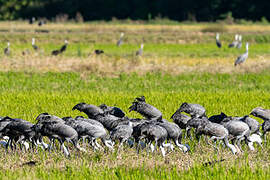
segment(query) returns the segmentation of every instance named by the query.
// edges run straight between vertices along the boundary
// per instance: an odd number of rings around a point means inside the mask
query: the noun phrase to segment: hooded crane
[[[70,117],[63,117],[65,118],[61,118],[66,122],[64,123],[70,126],[76,130],[78,134],[78,139],[85,137],[89,137],[92,141],[92,146],[93,144],[94,149],[100,149],[101,147],[96,141],[96,139],[101,138],[102,141],[104,145],[113,150],[113,148],[110,141],[106,139],[107,133],[104,127],[102,127],[98,125],[90,124],[92,123],[82,120],[78,119],[74,119]]]
[[[121,124],[123,125],[119,125],[112,130],[110,134],[111,139],[114,141],[119,140],[120,143],[118,147],[118,153],[121,148],[124,142],[126,142],[132,137],[133,129],[132,122],[128,122],[130,123],[127,125]]]
[[[66,156],[70,155],[68,148],[65,147],[64,143],[65,141],[70,142],[74,145],[76,149],[81,151],[85,151],[85,149],[81,148],[78,143],[78,135],[77,131],[73,128],[65,124],[63,120],[61,122],[58,117],[42,113],[44,114],[39,115],[36,119],[38,121],[36,125],[35,126],[35,131],[41,135],[42,136],[46,136],[51,140],[53,139],[57,139],[59,141],[60,145],[61,148]],[[51,147],[52,140],[51,142],[50,140],[50,146]]]
[[[38,46],[35,44],[35,38],[32,38],[32,46],[35,51],[39,50]]]
[[[166,129],[156,124],[156,123],[155,119],[154,121],[148,121],[144,123],[138,125],[133,128],[133,136],[138,144],[137,145],[137,150],[138,154],[141,146],[138,142],[143,139],[146,139],[147,145],[147,149],[154,142],[155,142],[155,146],[152,150],[153,153],[155,151],[157,147],[159,147],[162,153],[162,154],[164,158],[166,153],[164,147],[166,146],[165,142],[168,136],[167,131]]]
[[[124,43],[123,42],[124,33],[122,32],[120,36],[120,39],[118,40],[116,45],[119,47],[120,46]]]
[[[108,106],[105,104],[101,104],[99,107],[103,110],[105,114],[110,114],[119,118],[121,118],[125,117],[125,113],[120,109],[121,108]]]
[[[262,126],[264,141],[266,142],[266,133],[270,131],[270,109],[264,109],[261,107],[257,107],[253,109],[250,114],[263,120],[265,121],[263,123]]]
[[[229,133],[227,129],[222,125],[215,123],[210,122],[210,121],[206,119],[203,121],[199,121],[199,124],[196,130],[196,134],[197,136],[203,134],[210,136],[210,141],[219,140],[223,140],[224,144],[231,150],[233,154],[236,154],[237,150],[236,147],[229,143],[228,137]],[[211,145],[216,149],[218,150],[219,149],[211,144],[209,145]]]
[[[4,54],[8,56],[10,55],[10,42],[7,42],[7,46],[4,50]]]
[[[220,124],[224,119],[228,117],[225,113],[222,112],[218,115],[214,115],[210,117],[209,118],[208,120],[213,123],[217,123]]]
[[[57,55],[62,53],[66,50],[68,43],[68,42],[66,39],[64,42],[65,44],[58,50],[53,50],[51,54],[56,56]]]
[[[243,139],[245,139],[247,145],[249,141],[250,131],[248,124],[245,123],[245,122],[238,120],[234,120],[234,117],[226,117],[221,123],[229,132],[229,134],[233,137],[234,143],[233,143],[239,152],[243,151],[241,149],[241,148],[240,144]]]
[[[137,51],[136,52],[136,56],[142,56],[143,52],[143,50],[144,44],[142,43],[139,50]]]
[[[235,36],[235,41],[234,41],[230,44],[228,46],[229,48],[236,47],[238,43],[238,39],[239,35],[237,33]]]
[[[180,128],[179,128],[177,124],[166,121],[168,120],[163,119],[162,120],[157,122],[157,126],[158,125],[166,129],[168,134],[168,135],[167,139],[169,140],[173,140],[173,141],[177,147],[181,149],[183,152],[187,152],[189,149],[189,147],[181,144],[182,138],[182,132]]]
[[[72,110],[78,110],[85,113],[90,119],[93,119],[99,121],[106,129],[110,131],[115,128],[115,127],[121,123],[125,122],[123,121],[128,121],[128,119],[120,118],[117,117],[109,114],[105,114],[103,110],[99,107],[97,106],[84,103],[80,103],[76,105],[75,105]]]
[[[142,96],[135,98],[135,99],[132,104],[133,105],[129,107],[129,112],[134,111],[138,112],[140,114],[144,117],[149,120],[161,120],[162,118],[162,113],[155,107],[151,105],[146,103],[145,98],[146,97]]]
[[[219,49],[220,47],[221,49],[222,45],[219,39],[219,33],[217,33],[216,36],[216,44]]]
[[[240,119],[240,121],[246,122],[244,123],[248,124],[249,128],[250,128],[250,132],[251,134],[255,133],[256,134],[261,135],[260,130],[260,123],[256,120],[252,118],[247,115]]]
[[[204,107],[198,104],[192,104],[184,102],[183,104],[182,102],[182,104],[177,111],[181,112],[179,113],[184,112],[190,115],[191,115],[192,119],[194,117],[200,117],[207,116],[205,115],[206,111]]]
[[[253,109],[250,114],[256,117],[260,118],[265,121],[270,121],[270,109],[264,109],[260,107],[257,107]]]
[[[234,65],[236,66],[241,64],[246,61],[246,60],[248,57],[248,48],[249,44],[247,42],[246,45],[246,52],[238,57],[235,61]]]
[[[13,150],[12,143],[15,139],[15,143],[19,143],[23,142],[26,140],[27,140],[33,143],[33,146],[35,142],[34,141],[35,132],[33,128],[34,126],[33,124],[25,120],[21,119],[12,119],[8,117],[6,117],[6,121],[8,118],[9,123],[2,129],[2,133],[9,137],[9,138],[6,149],[9,145]],[[16,148],[16,144],[15,145],[15,150]]]

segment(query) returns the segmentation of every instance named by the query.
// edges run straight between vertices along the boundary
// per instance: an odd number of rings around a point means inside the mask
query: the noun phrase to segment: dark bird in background
[[[9,54],[10,56],[10,42],[7,42],[7,46],[4,50],[4,54],[8,56]]]
[[[33,17],[29,19],[29,24],[33,24],[36,20],[35,17]]]
[[[57,55],[62,53],[66,50],[68,43],[67,39],[66,41],[65,39],[65,44],[59,49],[61,50],[53,50],[51,54],[56,56]]]
[[[95,51],[94,49],[94,54],[99,55],[104,53],[104,51],[102,50],[96,49]]]
[[[123,39],[124,35],[123,31],[120,36],[120,38],[117,42],[117,45],[118,47],[122,45],[123,43]]]
[[[220,47],[221,49],[222,45],[219,39],[219,33],[217,33],[216,36],[216,44],[219,49]]]
[[[39,49],[37,45],[35,43],[35,38],[32,38],[32,46],[35,51],[37,51]]]

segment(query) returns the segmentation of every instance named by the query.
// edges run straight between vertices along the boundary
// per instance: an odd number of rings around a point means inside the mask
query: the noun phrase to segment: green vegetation
[[[104,103],[117,106],[127,112],[128,108],[135,97],[142,95],[146,96],[146,101],[152,104],[163,112],[164,118],[169,119],[182,102],[190,102],[202,104],[207,110],[208,116],[222,112],[235,116],[248,115],[252,108],[259,106],[270,109],[270,70],[268,46],[269,38],[267,34],[261,36],[255,32],[265,30],[260,26],[251,27],[245,26],[237,26],[227,27],[221,37],[222,42],[226,45],[232,41],[234,34],[240,32],[244,38],[244,42],[249,41],[251,45],[249,58],[246,63],[239,67],[233,67],[233,61],[238,55],[245,51],[244,46],[241,50],[224,48],[218,49],[215,45],[215,32],[203,31],[205,27],[213,25],[186,25],[180,28],[176,26],[109,25],[105,24],[95,26],[67,24],[49,24],[47,28],[52,32],[44,33],[33,32],[30,26],[23,24],[15,25],[13,31],[10,25],[2,25],[3,29],[9,29],[0,34],[2,48],[6,47],[5,41],[9,40],[11,44],[11,56],[5,56],[1,52],[0,83],[0,116],[7,116],[20,118],[33,122],[39,113],[46,112],[59,116],[59,117],[85,115],[77,111],[71,111],[72,107],[79,102],[84,102],[97,105]],[[134,149],[126,148],[118,155],[114,152],[94,152],[89,146],[86,153],[79,153],[70,146],[72,156],[66,159],[60,151],[50,153],[41,149],[37,152],[10,152],[0,149],[0,179],[7,179],[112,179],[213,179],[269,179],[270,169],[270,141],[268,137],[268,144],[262,149],[256,146],[256,151],[251,152],[244,146],[245,153],[233,156],[229,150],[220,147],[221,151],[217,154],[214,149],[203,141],[199,143],[185,139],[183,141],[191,146],[191,152],[184,154],[178,150],[169,154],[163,159],[159,152],[153,155],[145,152],[138,155]],[[62,55],[55,57],[49,55],[52,49],[59,48],[63,43],[64,39],[69,39],[69,45],[67,51]],[[134,53],[138,48],[141,42],[145,43],[144,53],[142,57],[135,57]],[[125,32],[125,44],[120,47],[114,46],[122,31]],[[36,43],[42,49],[37,53],[31,50],[31,37],[36,37]],[[103,49],[106,54],[100,56],[88,55],[95,49]],[[207,162],[211,162],[221,159],[225,160],[209,166],[203,166]],[[30,160],[38,162],[34,166],[22,165]],[[126,113],[130,117],[142,117],[136,113]],[[29,53],[23,56],[21,51],[29,49]],[[266,25],[265,32],[270,31]]]

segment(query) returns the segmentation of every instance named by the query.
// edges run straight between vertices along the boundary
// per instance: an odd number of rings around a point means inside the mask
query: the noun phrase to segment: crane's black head
[[[226,117],[228,116],[224,113],[222,112],[221,111],[220,116],[225,118]]]
[[[99,109],[100,108],[103,110],[107,109],[108,106],[106,104],[103,104],[99,105]]]
[[[133,102],[131,106],[128,108],[130,113],[132,111],[137,111],[137,106],[138,102]]]
[[[143,96],[135,98],[135,100],[139,101],[140,102],[145,102],[145,96]]]
[[[61,118],[65,121],[68,121],[74,119],[72,117],[68,116],[69,117],[65,117]]]
[[[0,122],[7,121],[11,121],[13,119],[8,116],[6,116],[4,117],[0,120]]]
[[[82,110],[86,104],[87,103],[81,102],[83,103],[79,103],[72,108],[72,110],[77,110],[82,111]]]
[[[188,110],[190,107],[188,103],[187,102],[183,102],[185,103],[182,103],[179,109],[180,112],[184,112]]]
[[[45,118],[50,117],[50,115],[46,112],[39,114],[36,119],[38,121]]]

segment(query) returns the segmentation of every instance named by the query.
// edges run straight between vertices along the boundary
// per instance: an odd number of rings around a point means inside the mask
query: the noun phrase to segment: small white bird
[[[239,63],[239,65],[246,61],[246,60],[248,57],[248,49],[249,45],[250,44],[246,43],[246,52],[238,57],[235,62],[234,64],[236,67]]]
[[[219,39],[219,33],[217,33],[216,36],[216,45],[217,45],[219,49],[220,47],[221,49],[222,45]]]
[[[35,51],[37,51],[39,49],[37,45],[36,47],[35,40],[35,38],[32,38],[32,46]]]

